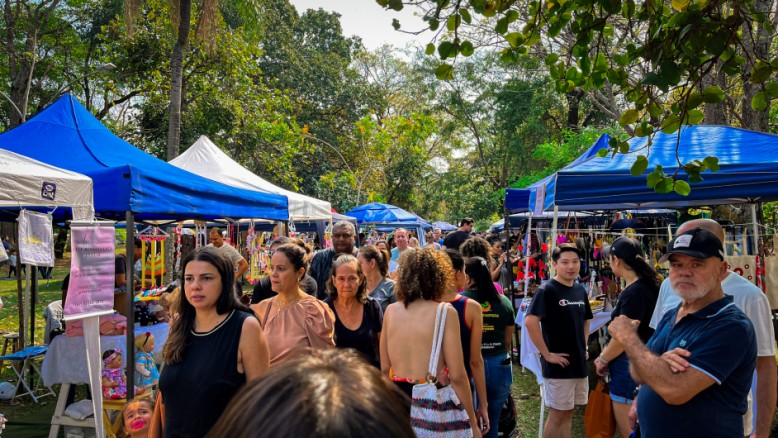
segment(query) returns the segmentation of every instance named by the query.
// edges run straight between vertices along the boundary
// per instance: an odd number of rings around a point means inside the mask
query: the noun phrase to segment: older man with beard
[[[670,281],[674,290],[682,299],[681,304],[664,315],[648,345],[642,343],[637,333],[639,321],[620,316],[611,323],[609,330],[613,338],[623,345],[630,362],[630,371],[635,381],[643,385],[639,391],[637,411],[642,437],[744,437],[742,417],[747,407],[746,401],[756,361],[756,339],[753,325],[743,312],[736,307],[731,296],[724,294],[721,283],[727,273],[722,243],[716,235],[702,228],[696,228],[676,236],[668,247],[667,253],[660,261],[670,261]],[[678,355],[690,350],[691,354],[687,358],[690,367],[681,373],[662,356],[666,353]]]
[[[772,316],[766,295],[755,285],[736,273],[728,271],[721,284],[725,294],[733,296],[735,305],[746,314],[754,326],[757,340],[756,385],[757,389],[754,404],[749,393],[748,409],[743,418],[745,435],[755,438],[766,438],[770,436],[770,429],[776,406],[778,373],[775,358],[775,337],[772,324]],[[662,283],[658,301],[649,325],[655,329],[665,313],[679,305],[681,299],[674,291],[668,279]],[[698,227],[705,229],[716,235],[723,243],[725,239],[725,231],[719,223],[710,219],[695,219],[683,223],[678,230],[680,234]],[[668,356],[678,363],[677,370],[682,371],[690,366],[683,357],[692,354],[685,350],[682,355]],[[754,413],[756,419],[754,428]]]

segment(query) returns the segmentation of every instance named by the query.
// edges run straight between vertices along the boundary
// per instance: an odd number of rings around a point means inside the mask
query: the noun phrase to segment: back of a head
[[[373,438],[411,437],[415,436],[407,420],[411,402],[399,388],[381,374],[378,369],[370,365],[357,352],[341,349],[314,351],[281,367],[275,367],[260,378],[248,383],[232,400],[219,420],[207,436],[211,438],[224,437],[361,437],[365,436]]]
[[[481,257],[488,261],[491,260],[492,249],[490,244],[483,238],[479,236],[472,236],[463,242],[459,249],[463,257],[467,258],[472,257]]]
[[[679,235],[696,228],[701,228],[714,234],[723,242],[726,241],[724,228],[716,221],[711,219],[704,218],[700,219],[695,219],[685,222],[679,226],[676,235]]]
[[[406,306],[417,299],[432,300],[438,299],[442,294],[450,288],[450,284],[453,280],[454,274],[450,260],[443,252],[427,246],[421,250],[407,251],[400,256],[398,274],[395,288],[398,301],[402,301]]]
[[[472,288],[476,290],[480,303],[489,302],[494,302],[499,299],[497,291],[492,280],[488,262],[484,258],[476,256],[477,257],[470,257],[465,260],[465,273],[473,282]]]

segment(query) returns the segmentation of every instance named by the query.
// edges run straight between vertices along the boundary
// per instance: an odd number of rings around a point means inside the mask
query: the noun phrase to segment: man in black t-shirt
[[[584,405],[588,402],[587,357],[586,346],[592,314],[587,295],[583,287],[575,281],[579,272],[581,255],[575,245],[566,244],[554,249],[552,253],[552,263],[556,272],[554,279],[538,288],[532,300],[525,319],[525,325],[531,340],[541,354],[545,403],[549,410],[544,436],[570,436],[575,405]]]
[[[471,217],[466,217],[460,221],[460,227],[458,230],[448,234],[444,239],[442,247],[443,250],[448,249],[458,250],[463,242],[469,238],[473,229],[474,221]]]

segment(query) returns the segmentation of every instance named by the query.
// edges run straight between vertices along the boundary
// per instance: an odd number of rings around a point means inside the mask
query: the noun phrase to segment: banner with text
[[[71,226],[71,245],[72,253],[70,277],[68,292],[64,309],[65,319],[69,320],[109,313],[113,312],[115,275],[115,231],[113,223],[108,224],[94,224],[75,226]]]
[[[54,261],[53,228],[51,215],[22,210],[17,220],[19,224],[19,258],[21,264],[26,264],[38,266],[54,267]]]

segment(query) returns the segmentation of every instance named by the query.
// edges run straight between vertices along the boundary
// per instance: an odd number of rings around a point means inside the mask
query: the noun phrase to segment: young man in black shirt
[[[544,437],[570,437],[574,405],[584,405],[588,402],[587,357],[586,347],[592,313],[586,292],[581,284],[575,283],[580,267],[580,252],[574,245],[566,244],[554,249],[552,253],[552,261],[556,274],[552,280],[538,288],[527,312],[525,323],[530,338],[542,357],[545,404],[549,409],[549,414],[544,431]]]
[[[467,217],[460,221],[460,228],[457,230],[448,234],[444,239],[442,249],[451,249],[458,250],[462,243],[469,238],[474,226],[474,219]]]

